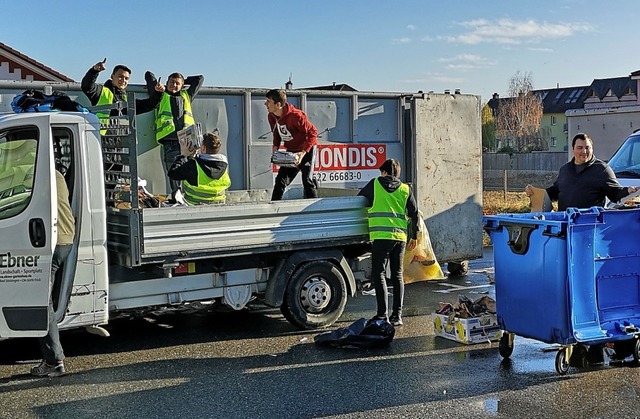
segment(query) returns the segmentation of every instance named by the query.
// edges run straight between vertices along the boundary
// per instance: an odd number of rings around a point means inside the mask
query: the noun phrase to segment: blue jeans
[[[51,296],[49,294],[48,315],[48,331],[47,335],[38,339],[43,357],[46,363],[50,365],[54,365],[64,360],[65,356],[60,342],[58,326]],[[71,251],[72,245],[57,245],[54,251],[51,266],[51,283],[55,282],[56,273],[62,265]]]
[[[390,271],[390,281],[392,286],[393,294],[392,315],[401,315],[403,306],[404,293],[403,270],[403,259],[405,251],[406,243],[401,241],[378,239],[372,242],[372,277],[376,294],[377,306],[377,316],[382,317],[388,317],[388,296],[386,272],[387,265],[389,265]]]

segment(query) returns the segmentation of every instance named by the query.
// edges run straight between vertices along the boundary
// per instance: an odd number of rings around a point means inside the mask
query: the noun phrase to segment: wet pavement
[[[108,327],[112,337],[102,338],[82,332],[64,332],[62,338],[67,358],[68,377],[34,379],[25,374],[38,355],[36,341],[29,339],[0,342],[0,417],[5,418],[340,418],[550,418],[631,418],[640,416],[640,371],[635,364],[572,369],[564,377],[555,373],[553,346],[516,336],[513,355],[506,361],[499,355],[496,342],[466,346],[435,336],[430,315],[439,301],[455,302],[461,293],[473,299],[493,292],[490,247],[483,258],[471,262],[469,276],[441,281],[418,282],[407,286],[405,326],[398,329],[391,346],[374,350],[353,350],[317,347],[312,340],[320,331],[297,331],[290,326],[277,311],[257,306],[239,312],[219,311],[204,313],[178,314],[114,321]],[[372,316],[376,297],[361,295],[351,300],[337,328],[359,318]]]

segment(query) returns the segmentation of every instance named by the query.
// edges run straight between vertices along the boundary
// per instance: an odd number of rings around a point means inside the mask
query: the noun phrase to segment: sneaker
[[[398,327],[403,325],[403,323],[402,319],[400,315],[392,315],[389,320],[389,321],[393,326]]]
[[[50,377],[57,377],[66,375],[66,371],[62,362],[61,362],[56,365],[49,365],[43,360],[40,365],[33,367],[30,372],[32,376],[43,377],[45,376]]]

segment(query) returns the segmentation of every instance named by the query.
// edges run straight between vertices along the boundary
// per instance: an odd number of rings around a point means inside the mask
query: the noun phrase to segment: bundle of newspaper
[[[295,153],[290,152],[282,150],[278,150],[272,154],[271,161],[274,164],[285,167],[297,167],[297,157]]]
[[[200,123],[196,123],[177,132],[178,139],[181,144],[186,143],[191,151],[194,152],[200,150],[202,144],[203,138],[202,128]]]

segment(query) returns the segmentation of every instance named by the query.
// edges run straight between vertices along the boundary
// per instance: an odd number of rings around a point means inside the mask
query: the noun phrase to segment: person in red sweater
[[[273,135],[273,145],[272,150],[275,154],[282,142],[286,150],[295,154],[297,158],[296,167],[280,167],[275,181],[271,201],[281,200],[286,188],[295,178],[301,170],[302,174],[302,181],[304,189],[304,198],[318,198],[317,184],[313,174],[317,144],[317,129],[308,119],[305,113],[287,102],[285,90],[273,89],[266,93],[265,105],[269,113],[268,119]]]

